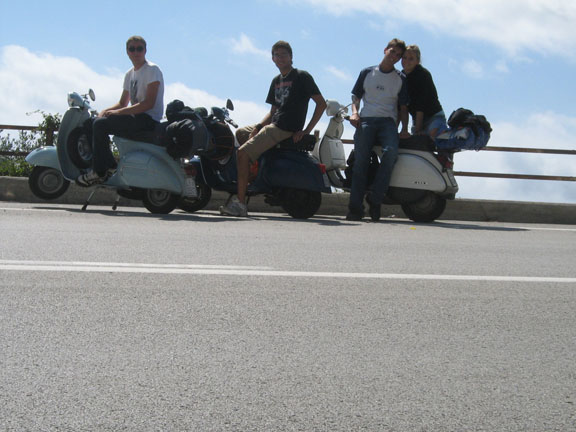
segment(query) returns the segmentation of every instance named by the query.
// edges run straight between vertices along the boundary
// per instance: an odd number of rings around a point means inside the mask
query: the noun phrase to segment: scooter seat
[[[316,143],[316,137],[313,135],[308,134],[308,135],[303,136],[301,140],[295,143],[291,137],[282,141],[278,143],[276,147],[282,149],[301,151],[305,151],[307,152],[313,150]]]
[[[427,135],[413,135],[408,138],[401,138],[399,141],[399,148],[410,150],[416,150],[427,151],[431,152],[435,151],[435,146],[433,140]]]
[[[116,134],[120,137],[136,141],[148,143],[157,145],[164,146],[162,139],[164,137],[166,130],[166,122],[162,123],[158,123],[153,131],[139,131],[127,134]]]

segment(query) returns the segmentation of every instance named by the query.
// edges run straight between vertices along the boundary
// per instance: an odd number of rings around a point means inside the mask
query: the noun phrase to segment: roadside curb
[[[576,225],[576,204],[563,204],[484,200],[457,199],[448,202],[444,214],[438,220],[482,221],[512,222],[519,223],[565,224]],[[12,201],[30,203],[50,203],[83,205],[92,189],[81,188],[72,183],[66,193],[62,197],[51,201],[39,199],[32,194],[28,186],[27,178],[15,177],[0,177],[0,201]],[[339,193],[335,194],[322,194],[322,205],[318,214],[343,216],[347,213],[348,193]],[[279,213],[284,211],[279,207],[272,207],[265,203],[262,195],[251,198],[249,205],[249,211],[254,212]],[[116,198],[116,193],[112,190],[105,188],[99,188],[92,199],[90,204],[97,205],[112,205]],[[213,191],[212,199],[205,210],[217,210],[227,200],[227,194]],[[400,207],[396,205],[382,205],[382,213],[383,217],[406,217]],[[121,198],[118,206],[141,207],[142,202]]]

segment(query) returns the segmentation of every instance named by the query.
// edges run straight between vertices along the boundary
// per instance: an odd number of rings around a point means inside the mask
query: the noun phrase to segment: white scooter
[[[155,144],[161,131],[137,133],[129,138],[115,136],[114,141],[119,153],[118,169],[115,174],[99,187],[108,187],[118,191],[118,197],[112,208],[116,209],[120,196],[140,200],[151,213],[166,214],[179,207],[187,211],[189,205],[197,206],[199,200],[208,202],[210,196],[204,196],[205,189],[200,188],[195,182],[195,172],[189,172],[191,167],[182,160],[176,160],[168,155],[165,148]],[[29,179],[29,186],[35,195],[44,199],[55,199],[65,193],[70,183],[91,166],[92,150],[89,134],[84,123],[97,115],[97,111],[91,108],[89,99],[95,101],[95,93],[91,90],[82,96],[75,92],[68,94],[69,108],[64,115],[57,136],[57,145],[36,149],[27,156],[26,161],[34,166]],[[94,188],[82,209],[85,210],[95,190]]]
[[[452,169],[453,163],[453,152],[438,154],[433,151],[433,144],[427,136],[414,136],[408,139],[400,139],[398,157],[392,173],[390,184],[385,201],[388,204],[399,204],[407,217],[416,222],[431,222],[440,217],[446,208],[446,200],[455,198],[458,188]],[[344,130],[344,120],[350,119],[347,115],[349,105],[344,106],[333,100],[327,100],[326,114],[331,117],[329,124],[322,139],[318,141],[314,149],[313,154],[326,168],[327,175],[333,187],[349,191],[352,178],[347,178],[343,172],[347,167],[346,157],[341,137]],[[381,146],[375,146],[373,150],[380,157],[382,153]]]

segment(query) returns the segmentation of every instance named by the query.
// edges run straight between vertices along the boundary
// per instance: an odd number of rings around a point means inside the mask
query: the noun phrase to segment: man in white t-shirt
[[[392,170],[397,158],[399,141],[398,124],[402,123],[401,137],[408,135],[407,129],[408,125],[407,92],[403,74],[393,67],[402,57],[406,48],[405,42],[395,38],[389,42],[384,51],[384,57],[378,65],[369,67],[362,70],[352,91],[352,114],[349,122],[357,128],[354,137],[354,162],[347,220],[356,221],[362,220],[364,213],[363,199],[367,188],[368,173],[373,145],[382,145],[382,157],[369,193],[366,197],[371,219],[377,222],[380,218],[380,208],[389,186]],[[360,101],[364,105],[360,111]]]
[[[92,170],[78,177],[77,183],[82,186],[89,186],[106,181],[114,172],[117,165],[110,148],[109,141],[109,135],[129,135],[135,132],[144,131],[153,131],[163,115],[163,103],[164,85],[162,73],[158,66],[146,60],[146,42],[141,36],[132,36],[126,43],[127,54],[134,66],[125,75],[122,94],[118,103],[100,112],[99,116],[94,121],[92,126],[93,148]]]

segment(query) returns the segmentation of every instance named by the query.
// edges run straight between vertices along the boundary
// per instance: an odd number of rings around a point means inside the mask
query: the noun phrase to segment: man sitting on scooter
[[[260,155],[280,142],[291,137],[295,143],[300,141],[304,135],[310,134],[326,108],[326,104],[313,78],[308,72],[292,68],[292,50],[290,45],[283,41],[278,41],[272,48],[272,59],[281,73],[272,80],[266,102],[271,104],[271,108],[262,121],[256,125],[242,128],[237,131],[236,136],[241,145],[237,153],[237,168],[238,172],[237,187],[238,196],[234,198],[225,206],[219,208],[222,215],[240,216],[247,217],[246,194],[250,171],[250,164],[258,159]],[[316,106],[312,117],[307,127],[303,130],[307,113],[309,99],[315,100]]]
[[[146,42],[141,36],[132,36],[126,43],[127,55],[134,66],[125,75],[122,94],[118,103],[100,112],[93,124],[93,152],[92,169],[77,178],[77,183],[82,186],[89,186],[105,182],[110,177],[114,174],[117,164],[110,149],[109,135],[129,135],[135,132],[144,131],[153,131],[163,115],[163,101],[164,85],[162,73],[158,66],[146,60]]]
[[[371,219],[377,222],[380,218],[380,208],[389,186],[392,170],[397,158],[399,142],[398,127],[398,108],[400,104],[400,120],[402,124],[402,136],[408,136],[408,128],[407,92],[403,76],[394,66],[402,57],[406,49],[405,42],[394,38],[388,44],[384,51],[384,57],[379,65],[366,68],[362,70],[352,91],[352,112],[350,123],[357,128],[354,137],[354,164],[347,220],[356,221],[362,220],[364,213],[363,200],[367,185],[367,175],[373,145],[381,145],[383,155],[370,192],[366,198]],[[364,103],[361,112],[359,111],[361,99]]]

